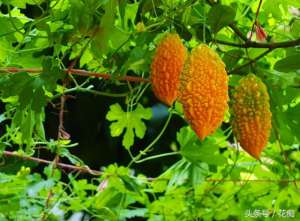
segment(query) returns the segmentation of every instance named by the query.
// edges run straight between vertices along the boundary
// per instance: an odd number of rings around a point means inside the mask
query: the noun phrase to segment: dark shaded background
[[[89,166],[94,169],[99,169],[112,163],[116,163],[119,165],[127,165],[131,160],[127,152],[122,145],[122,136],[115,138],[110,137],[109,123],[105,118],[111,104],[118,103],[126,110],[125,98],[121,98],[101,97],[90,94],[77,93],[71,95],[75,97],[68,99],[65,106],[64,125],[65,129],[71,136],[72,142],[76,142],[80,145],[71,149],[71,152],[83,160]],[[144,139],[136,139],[134,145],[130,148],[134,155],[147,146],[160,132],[168,116],[167,107],[158,101],[153,95],[150,86],[141,100],[143,107],[151,107],[153,112],[153,116],[151,120],[146,122],[147,130]],[[173,115],[170,123],[164,135],[154,147],[151,154],[157,154],[171,151],[170,146],[172,142],[176,141],[176,131],[186,123],[180,117]],[[177,160],[176,156],[151,161],[133,166],[138,171],[150,176],[155,176],[161,173],[165,165],[168,166]],[[46,110],[45,131],[48,139],[57,139],[58,119],[58,111],[52,104],[48,104]],[[97,79],[91,81],[95,89],[101,91],[114,91],[119,90],[117,85],[112,82]],[[26,5],[26,9],[21,9],[22,13],[31,18],[36,18],[42,15],[40,8],[34,5]],[[5,166],[0,167],[0,171],[9,170],[13,172],[17,171],[20,165],[16,163],[19,159],[6,159]],[[44,151],[40,151],[40,157],[53,161],[54,156]],[[49,48],[38,53],[39,56],[50,55],[53,53],[53,48]],[[3,14],[8,12],[7,6],[3,4],[0,6],[0,10]],[[0,135],[5,132],[5,123],[0,124]],[[67,56],[63,63],[67,66],[73,61],[68,61]],[[4,105],[0,103],[0,113],[4,112]],[[46,10],[48,6],[47,2],[40,5]],[[85,79],[80,77],[76,80],[81,81]],[[62,159],[62,161],[68,163],[68,159]],[[60,103],[59,99],[52,103]],[[137,14],[137,20],[142,19]]]
[[[79,146],[72,148],[71,152],[82,159],[88,165],[92,168],[99,169],[100,167],[115,163],[119,165],[127,165],[131,160],[128,153],[122,145],[122,136],[115,138],[111,137],[109,128],[110,122],[105,119],[107,113],[111,104],[118,103],[126,110],[125,98],[115,98],[95,96],[90,94],[73,94],[77,98],[67,100],[66,105],[66,110],[64,124],[66,130],[71,136],[72,142],[78,142]],[[146,147],[159,134],[167,119],[168,115],[167,107],[157,101],[153,95],[150,87],[144,97],[142,104],[146,107],[151,107],[153,115],[151,121],[145,121],[147,129],[144,139],[140,139],[136,138],[134,145],[130,148],[135,156],[138,152]],[[173,115],[170,123],[164,135],[154,147],[151,154],[157,154],[171,151],[170,146],[176,139],[176,133],[180,127],[186,124],[179,116]],[[164,166],[168,166],[176,161],[178,157],[170,157],[146,162],[142,164],[133,165],[137,170],[149,176],[155,176],[160,174]],[[57,135],[58,116],[57,111],[49,104],[46,110],[46,119],[45,126],[48,137],[55,139]],[[106,88],[111,86],[107,85]]]
[[[116,98],[97,96],[85,93],[73,93],[71,98],[68,98],[65,105],[64,124],[66,132],[70,134],[73,143],[78,143],[79,145],[70,149],[71,153],[79,157],[87,165],[92,169],[100,170],[104,167],[114,163],[126,166],[131,160],[128,153],[122,145],[122,141],[123,135],[116,138],[111,137],[109,128],[110,122],[105,119],[107,113],[111,104],[119,103],[125,111],[126,109],[125,98]],[[168,108],[157,100],[149,87],[140,101],[143,106],[152,108],[152,117],[149,121],[145,121],[147,129],[144,139],[136,138],[134,144],[131,148],[133,155],[136,155],[154,140],[164,126],[168,116]],[[155,145],[150,155],[154,155],[171,151],[170,145],[176,141],[176,133],[185,123],[183,119],[176,115],[173,115],[168,127],[162,137]],[[149,177],[155,177],[162,173],[163,170],[167,168],[178,160],[178,156],[157,159],[140,164],[134,164],[133,167],[136,173],[142,173]],[[52,104],[60,104],[60,98],[48,104],[45,108],[46,117],[44,125],[47,139],[57,139],[59,118],[58,117],[59,109]],[[4,157],[0,168],[0,172],[11,173],[16,173],[23,166],[30,166],[33,172],[43,173],[45,165],[39,165],[34,162],[24,161],[18,158]],[[129,89],[126,87],[117,85],[113,82],[109,80],[94,79],[90,82],[94,85],[94,90],[104,91],[123,92]],[[39,8],[28,4],[25,9],[21,9],[22,13],[31,18],[36,18],[42,15]],[[51,161],[56,157],[47,150],[39,150],[38,154],[40,158]],[[53,48],[49,48],[36,54],[36,56],[51,56],[53,52]],[[8,120],[0,124],[0,136],[4,135],[6,125],[10,125]],[[7,7],[1,4],[0,9],[1,13],[8,13]],[[67,55],[64,61],[64,66],[69,66],[73,61],[68,60]],[[92,176],[83,173],[80,178],[92,179]],[[5,111],[4,104],[0,102],[0,114]],[[62,179],[68,181],[67,175],[68,171],[64,171]],[[75,76],[80,83],[86,79],[83,77]],[[20,147],[8,147],[7,150],[14,151]],[[60,158],[61,162],[66,163],[71,163],[65,158]],[[43,4],[42,7],[46,9],[48,4]],[[77,65],[73,68],[79,68]]]

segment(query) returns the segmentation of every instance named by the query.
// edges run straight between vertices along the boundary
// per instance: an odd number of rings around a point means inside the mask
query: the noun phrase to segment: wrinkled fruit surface
[[[179,77],[183,69],[186,56],[186,50],[178,35],[176,34],[167,34],[161,41],[158,46],[154,57],[151,66],[151,80],[152,86],[154,93],[158,99],[168,105],[172,105],[173,102],[177,99],[177,95],[179,84]]]
[[[252,74],[250,74],[245,77],[241,79],[238,86],[237,86],[233,95],[232,104],[232,109],[233,113],[232,124],[233,133],[243,149],[251,155],[258,160],[263,149],[266,145],[268,141],[269,136],[271,127],[271,114],[270,110],[269,97],[266,86],[259,78]]]
[[[202,140],[207,136],[211,134],[219,127],[223,120],[225,112],[228,106],[227,104],[228,100],[228,79],[224,64],[217,53],[216,53],[206,45],[202,44],[193,49],[187,61],[187,63],[181,76],[181,79],[179,91],[179,101],[183,104],[184,112],[186,118],[197,135]]]

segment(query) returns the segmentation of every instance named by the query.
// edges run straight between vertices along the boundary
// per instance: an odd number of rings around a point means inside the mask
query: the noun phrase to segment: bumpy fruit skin
[[[202,140],[207,136],[211,134],[219,127],[223,120],[225,112],[228,107],[228,79],[224,64],[221,59],[215,51],[211,49],[205,44],[202,44],[193,49],[187,61],[183,72],[180,79],[179,96],[179,100],[183,105],[184,113],[187,120],[200,139]]]
[[[237,140],[240,144],[243,149],[258,160],[263,149],[266,145],[268,141],[269,136],[271,127],[271,119],[272,115],[270,110],[269,97],[266,86],[259,78],[252,74],[250,74],[245,77],[241,79],[233,94],[232,105],[233,118],[232,119],[232,126],[233,132]]]
[[[157,98],[161,101],[168,105],[172,105],[173,102],[177,99],[177,95],[179,84],[179,77],[183,69],[187,53],[185,48],[178,35],[176,34],[166,34],[157,47],[156,52],[151,65],[151,80],[153,91]]]

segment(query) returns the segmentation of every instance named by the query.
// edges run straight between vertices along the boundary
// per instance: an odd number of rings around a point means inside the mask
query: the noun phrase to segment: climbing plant
[[[142,220],[156,221],[195,220],[267,220],[271,219],[300,220],[300,212],[300,2],[293,0],[181,0],[0,0],[0,220],[105,220],[109,221]],[[112,143],[112,148],[126,153],[124,160],[91,166],[77,154],[81,144],[68,129],[65,119],[74,110],[86,117],[84,113],[69,106],[70,100],[74,100],[83,94],[100,97],[105,110],[99,123],[104,127],[104,137]],[[247,139],[236,136],[241,132],[232,133],[233,112],[242,119],[247,110],[262,112],[250,129],[242,121],[237,124]],[[246,74],[257,81],[247,90],[244,81]],[[159,163],[159,171],[149,174],[144,169]],[[99,153],[107,153],[109,148],[103,144]],[[51,122],[48,115],[54,115],[57,122]],[[256,95],[255,91],[263,93],[263,103],[259,98],[261,94]],[[244,149],[243,145],[246,141],[252,143]],[[82,133],[80,122],[75,127]],[[173,36],[173,40],[167,41],[165,36]],[[87,156],[95,153],[84,150]],[[215,113],[218,120],[212,124]],[[264,142],[254,143],[262,138]],[[242,90],[242,95],[235,94]]]

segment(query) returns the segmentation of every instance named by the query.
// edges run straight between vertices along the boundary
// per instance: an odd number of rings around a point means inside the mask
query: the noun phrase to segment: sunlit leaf
[[[125,148],[130,148],[134,143],[134,137],[143,138],[145,134],[146,128],[146,124],[141,120],[149,120],[152,116],[152,112],[150,108],[145,108],[139,104],[135,110],[131,112],[124,112],[119,104],[115,104],[110,106],[110,111],[106,114],[106,119],[113,122],[110,126],[111,136],[115,137],[119,136],[125,131],[122,143]]]
[[[289,72],[296,71],[300,70],[300,65],[299,58],[300,54],[296,54],[298,55],[292,55],[282,59],[276,62],[274,66],[274,69],[280,71],[285,72]]]
[[[216,4],[218,5],[213,6],[208,14],[208,22],[211,27],[213,33],[216,33],[224,27],[234,21],[235,15],[235,10],[231,7],[226,5],[222,5]]]

